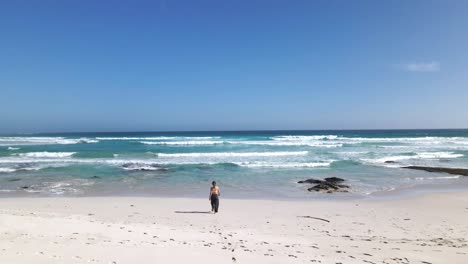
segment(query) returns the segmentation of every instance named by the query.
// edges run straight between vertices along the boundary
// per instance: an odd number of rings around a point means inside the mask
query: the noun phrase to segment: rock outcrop
[[[438,172],[451,174],[455,175],[459,175],[468,176],[468,169],[460,168],[453,168],[435,167],[415,166],[407,166],[402,168],[410,169],[419,170],[430,172]]]
[[[322,180],[312,179],[308,179],[303,181],[299,181],[297,182],[301,184],[303,183],[318,184],[323,182]]]
[[[299,183],[303,183],[316,184],[308,189],[308,191],[327,192],[327,193],[340,192],[348,192],[349,187],[348,185],[340,184],[338,184],[345,181],[345,180],[341,178],[335,177],[328,177],[330,178],[326,178],[323,180],[313,179],[309,179],[302,181],[297,182]]]

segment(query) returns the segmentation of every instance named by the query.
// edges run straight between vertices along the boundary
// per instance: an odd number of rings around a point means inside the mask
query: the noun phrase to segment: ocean
[[[401,168],[408,165],[468,168],[468,130],[352,130],[322,131],[244,131],[210,132],[155,132],[121,133],[84,133],[5,135],[0,136],[0,196],[107,196],[111,195],[208,197],[208,189],[212,180],[216,180],[221,187],[223,197],[242,198],[312,198],[336,196],[360,196],[365,197],[396,190],[422,186],[468,186],[468,177],[412,170]],[[343,178],[351,188],[348,194],[326,194],[306,191],[309,185],[298,184],[297,181],[311,178],[320,179],[333,176]]]

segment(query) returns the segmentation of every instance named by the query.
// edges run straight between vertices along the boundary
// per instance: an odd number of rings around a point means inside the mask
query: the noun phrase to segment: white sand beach
[[[423,195],[419,197],[380,200],[314,201],[221,200],[220,213],[210,214],[208,199],[183,199],[127,197],[49,198],[6,198],[0,200],[0,263],[237,263],[468,263],[468,192]]]

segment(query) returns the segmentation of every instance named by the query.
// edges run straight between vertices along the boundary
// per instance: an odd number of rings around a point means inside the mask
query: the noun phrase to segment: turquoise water
[[[296,184],[298,180],[331,176],[345,178],[352,189],[351,195],[365,196],[396,189],[420,185],[467,184],[467,177],[402,169],[404,165],[418,165],[468,168],[468,130],[386,130],[376,131],[366,130],[362,131],[276,131],[228,132],[100,133],[15,135],[0,135],[0,195],[49,196],[138,195],[173,196],[207,196],[207,189],[211,180],[217,180],[223,189],[224,197],[288,197],[295,198],[316,197],[321,194],[311,193],[306,190],[307,186]]]

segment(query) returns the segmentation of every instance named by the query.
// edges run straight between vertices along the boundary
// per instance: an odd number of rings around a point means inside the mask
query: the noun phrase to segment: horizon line
[[[246,130],[169,130],[137,131],[79,131],[61,132],[57,131],[51,132],[22,132],[4,133],[0,133],[0,135],[33,135],[56,134],[91,134],[120,133],[124,134],[125,133],[202,133],[215,132],[219,133],[226,132],[280,132],[293,131],[302,132],[325,131],[403,131],[426,130],[468,130],[468,128],[379,128],[375,129],[367,128],[361,129],[268,129]]]

